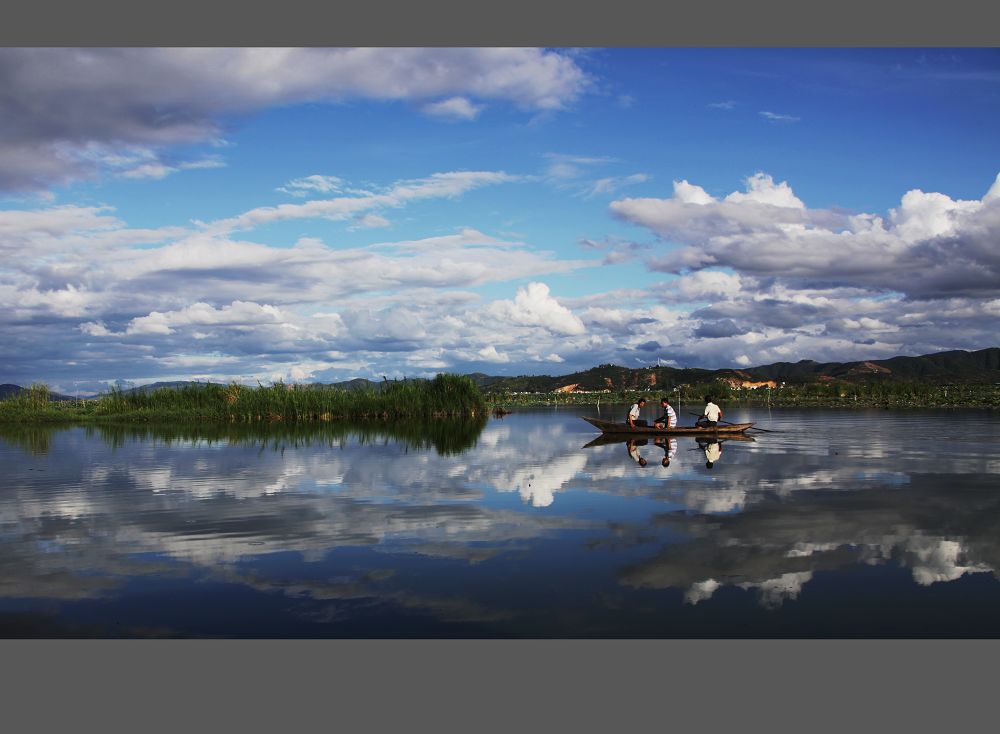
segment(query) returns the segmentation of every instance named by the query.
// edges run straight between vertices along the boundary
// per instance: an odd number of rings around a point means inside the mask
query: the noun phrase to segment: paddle
[[[746,430],[755,430],[763,432],[782,432],[782,431],[771,429],[767,429],[759,428],[755,426],[752,426]],[[734,423],[720,419],[718,422],[730,425],[735,425]],[[703,415],[691,413],[689,412],[690,415],[701,418]]]

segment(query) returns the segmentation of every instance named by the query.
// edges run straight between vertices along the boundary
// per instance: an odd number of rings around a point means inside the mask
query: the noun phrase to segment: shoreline
[[[96,399],[53,401],[44,385],[36,385],[17,396],[0,401],[0,424],[89,424],[122,423],[141,424],[179,422],[224,425],[274,424],[299,425],[321,425],[346,422],[407,423],[431,420],[466,419],[501,415],[512,410],[537,407],[628,405],[643,397],[654,406],[664,394],[675,407],[700,411],[704,394],[710,394],[722,408],[813,408],[914,410],[919,409],[1000,409],[1000,385],[934,385],[918,383],[839,385],[805,384],[764,391],[732,388],[718,384],[689,385],[675,388],[597,392],[543,393],[482,391],[467,376],[441,375],[428,382],[393,382],[378,390],[346,391],[337,388],[281,385],[253,388],[234,385],[211,385],[129,393],[113,392]]]
[[[895,409],[966,408],[1000,409],[1000,386],[989,385],[958,388],[930,388],[916,393],[882,394],[868,395],[856,392],[843,395],[813,395],[790,391],[765,397],[713,394],[715,402],[722,407],[793,408]],[[592,393],[562,394],[545,393],[499,394],[486,394],[486,401],[490,410],[535,407],[574,406],[627,405],[644,396],[648,404],[657,406],[663,392],[650,390],[596,394]],[[698,393],[687,393],[679,400],[674,392],[666,392],[673,406],[691,406],[699,410],[705,403],[694,396]]]

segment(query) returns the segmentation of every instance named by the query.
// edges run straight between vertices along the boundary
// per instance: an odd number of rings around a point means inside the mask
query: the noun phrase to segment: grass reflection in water
[[[432,419],[367,421],[363,422],[219,424],[215,423],[171,422],[139,424],[102,423],[85,427],[88,436],[99,436],[112,447],[120,447],[129,441],[159,440],[167,444],[198,441],[275,449],[323,444],[334,446],[353,440],[362,445],[388,441],[400,442],[408,448],[419,449],[433,448],[439,455],[453,455],[462,453],[474,447],[488,419],[482,415]],[[0,424],[0,438],[32,455],[43,455],[48,453],[53,435],[71,426]]]

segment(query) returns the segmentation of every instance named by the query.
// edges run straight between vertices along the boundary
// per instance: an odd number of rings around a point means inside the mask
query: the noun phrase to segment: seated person
[[[639,420],[640,411],[645,406],[646,402],[645,398],[640,398],[637,402],[631,406],[627,419],[627,423],[629,427],[643,426],[647,425],[645,420]]]
[[[668,399],[665,395],[660,402],[663,413],[660,418],[655,419],[654,426],[659,429],[668,428],[666,429],[674,428],[677,423],[677,414],[669,403]]]
[[[704,398],[706,403],[703,414],[694,424],[699,427],[716,427],[722,416],[722,410],[713,402],[711,396],[707,395]]]

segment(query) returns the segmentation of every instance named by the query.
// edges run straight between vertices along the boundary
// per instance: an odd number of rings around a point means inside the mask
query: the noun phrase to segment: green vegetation
[[[36,384],[0,402],[0,423],[151,422],[213,422],[223,424],[309,424],[342,421],[371,421],[397,424],[400,431],[424,418],[482,418],[491,410],[538,406],[627,404],[644,395],[654,406],[662,394],[669,395],[674,406],[700,407],[703,394],[710,394],[722,405],[769,405],[775,407],[882,407],[887,408],[976,407],[1000,408],[1000,384],[972,384],[942,385],[927,382],[877,379],[854,381],[828,379],[787,384],[779,388],[735,388],[724,380],[705,378],[683,384],[662,382],[656,386],[601,392],[525,392],[494,388],[484,395],[470,377],[442,374],[431,380],[394,381],[363,389],[347,389],[335,386],[277,384],[265,387],[209,384],[135,391],[114,390],[96,399],[55,401],[46,385]]]
[[[47,387],[38,384],[0,403],[0,422],[73,422],[82,420],[143,421],[193,420],[230,423],[325,422],[340,420],[384,420],[473,416],[486,416],[487,406],[482,394],[469,377],[440,374],[432,380],[386,382],[378,388],[347,390],[331,386],[274,385],[253,387],[211,384],[159,389],[150,392],[114,390],[96,399],[77,401],[50,401]]]
[[[486,398],[492,409],[517,407],[606,404],[629,404],[644,396],[651,405],[657,405],[661,395],[669,395],[672,404],[699,407],[705,394],[711,394],[720,405],[735,405],[785,407],[925,408],[930,407],[977,407],[1000,408],[1000,385],[938,385],[912,381],[850,382],[814,382],[786,385],[778,389],[756,388],[734,388],[729,383],[720,380],[667,388],[590,393],[521,393],[509,391],[488,392]]]

